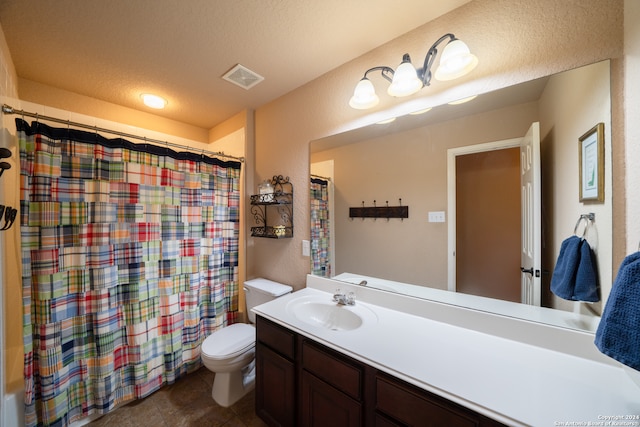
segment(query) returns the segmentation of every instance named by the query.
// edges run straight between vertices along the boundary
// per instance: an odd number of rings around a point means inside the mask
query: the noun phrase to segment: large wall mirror
[[[610,69],[609,60],[480,95],[471,101],[456,105],[440,105],[423,114],[404,116],[389,124],[374,124],[310,142],[311,198],[312,273],[347,280],[365,277],[383,279],[366,284],[373,287],[385,280],[413,285],[401,291],[421,296],[517,316],[522,312],[530,312],[533,319],[566,327],[594,331],[612,283],[611,120]],[[534,310],[521,300],[521,239],[522,225],[520,180],[521,158],[518,145],[533,124],[538,125],[540,145],[541,198],[538,209],[541,220],[540,296]],[[576,231],[590,243],[597,257],[601,301],[590,304],[563,300],[550,292],[550,283],[562,241],[574,234],[580,217],[585,214],[594,214],[594,221],[581,221]],[[604,201],[579,201],[579,139],[598,123],[604,123]],[[408,206],[409,218],[349,218],[349,208],[375,206]],[[476,196],[463,204],[461,198],[463,175],[451,175],[453,170],[470,170],[472,174],[465,179],[472,183],[479,180],[472,171],[488,172],[492,190],[486,193],[471,191]],[[463,258],[461,244],[474,239],[482,242]],[[500,198],[516,202],[514,209],[501,205]],[[515,178],[504,178],[514,175],[500,175],[506,168],[515,172]]]

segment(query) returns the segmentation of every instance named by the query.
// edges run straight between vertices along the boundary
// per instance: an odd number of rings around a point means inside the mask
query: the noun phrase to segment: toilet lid
[[[254,326],[242,323],[238,323],[223,328],[216,331],[206,338],[201,346],[201,351],[203,355],[212,359],[222,359],[235,356],[242,353],[255,344],[256,335]]]

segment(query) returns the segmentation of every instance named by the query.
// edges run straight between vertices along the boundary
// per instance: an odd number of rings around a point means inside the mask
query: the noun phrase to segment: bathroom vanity
[[[384,426],[425,425],[427,419],[433,426],[502,426],[503,424],[407,383],[357,360],[329,348],[311,339],[258,316],[256,363],[257,368],[256,391],[256,414],[270,425],[290,426],[303,425],[338,426]]]
[[[257,316],[256,371],[256,413],[269,425],[341,425],[350,426],[425,425],[429,419],[435,425],[460,426],[543,426],[569,422],[595,425],[617,415],[640,424],[640,389],[616,362],[599,353],[593,344],[593,335],[509,318],[335,281],[309,276],[306,288],[253,309]],[[340,306],[331,300],[337,286],[344,292],[356,292],[355,306]]]

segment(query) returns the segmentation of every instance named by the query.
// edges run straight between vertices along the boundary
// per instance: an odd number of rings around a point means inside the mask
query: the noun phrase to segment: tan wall
[[[18,79],[3,32],[0,25],[0,96],[17,97],[17,85]]]
[[[0,232],[0,297],[0,308],[4,317],[0,323],[4,328],[2,335],[3,346],[0,350],[2,354],[0,361],[4,363],[1,371],[5,375],[2,380],[7,391],[22,388],[22,369],[23,365],[22,348],[22,317],[20,292],[15,292],[16,277],[20,256],[15,252],[16,231],[18,227],[14,225],[10,230]],[[17,87],[18,78],[2,31],[0,26],[0,97],[16,97],[18,92]],[[14,172],[20,166],[15,156],[9,159],[2,159],[11,163],[12,169],[4,172],[0,184],[0,204],[7,205],[18,208],[19,204],[16,188],[17,178]],[[15,146],[12,146],[10,137],[4,129],[4,125],[0,124],[0,147],[9,148],[15,152]]]
[[[78,113],[140,128],[149,129],[199,142],[205,143],[209,141],[209,130],[168,119],[145,112],[120,106],[53,87],[42,84],[26,79],[19,78],[19,98],[24,101],[28,101],[59,109]]]
[[[567,75],[560,74],[551,78],[540,99],[541,153],[543,168],[543,209],[545,233],[543,253],[552,257],[542,263],[545,270],[553,271],[562,241],[572,234],[576,223],[581,214],[595,213],[596,219],[586,236],[591,246],[598,255],[598,271],[600,279],[602,300],[606,301],[611,289],[612,275],[616,273],[612,267],[612,206],[611,127],[611,101],[609,79],[609,62],[603,62]],[[604,180],[605,188],[605,199],[603,203],[579,202],[579,191],[578,138],[599,122],[605,123],[605,154],[606,163]],[[573,311],[579,304],[548,295],[552,307]],[[550,277],[545,275],[543,279],[547,284],[543,289],[549,289]],[[603,309],[599,303],[590,307],[598,312]]]
[[[406,51],[417,61],[425,55],[429,45],[444,33],[451,32],[468,43],[481,62],[472,74],[450,84],[435,82],[412,99],[437,95],[441,99],[454,99],[507,86],[609,58],[621,58],[623,49],[623,0],[594,0],[578,3],[559,0],[476,0],[326,74],[314,81],[256,110],[256,175],[258,181],[276,173],[289,175],[295,186],[295,232],[293,239],[277,241],[253,239],[250,256],[253,274],[288,283],[297,288],[303,287],[309,269],[309,258],[301,256],[301,240],[309,238],[309,200],[308,191],[309,157],[308,145],[310,141],[358,126],[375,122],[381,116],[348,108],[347,104],[355,85],[365,70],[376,65],[395,65]],[[397,106],[400,102],[383,95],[377,112]],[[613,140],[619,150],[614,155],[623,156],[624,150],[620,141]],[[618,67],[611,79],[618,81],[623,77]],[[373,84],[382,88],[383,81],[378,79]],[[624,200],[624,188],[618,188],[623,193],[616,200]],[[619,259],[625,248],[617,251]]]
[[[537,120],[538,104],[534,102],[444,122],[316,153],[312,157],[313,163],[334,159],[336,251],[337,256],[334,274],[350,272],[447,290],[447,223],[428,223],[428,211],[447,211],[447,151],[451,148],[522,137],[532,123]],[[349,220],[348,207],[359,207],[364,200],[366,206],[372,206],[375,199],[380,207],[388,200],[390,205],[397,205],[400,197],[403,205],[409,206],[409,218],[403,221]]]

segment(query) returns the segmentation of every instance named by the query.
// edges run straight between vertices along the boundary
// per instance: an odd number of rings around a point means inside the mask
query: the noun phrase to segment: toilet
[[[206,338],[201,345],[201,356],[204,366],[215,374],[212,392],[212,397],[220,406],[227,407],[233,404],[254,388],[255,384],[255,363],[254,359],[256,335],[254,324],[256,315],[250,310],[254,307],[292,292],[293,287],[261,278],[244,281],[244,287],[247,312],[251,324],[238,323],[219,329]]]

